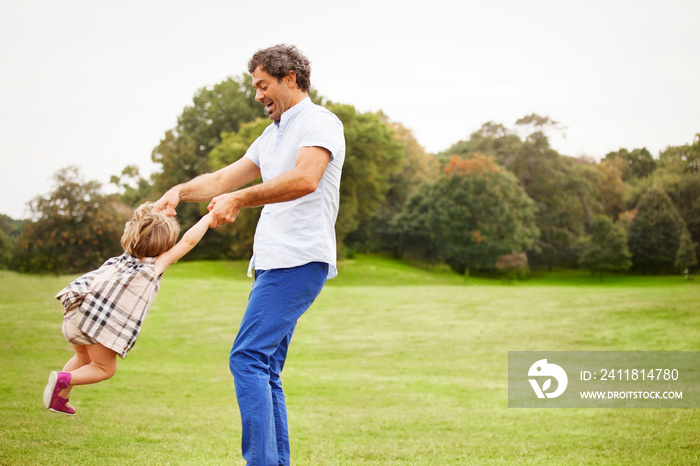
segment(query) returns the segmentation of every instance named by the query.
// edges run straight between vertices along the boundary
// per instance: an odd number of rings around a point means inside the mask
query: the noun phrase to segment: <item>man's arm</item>
[[[207,207],[212,214],[211,227],[217,227],[235,221],[242,208],[254,207],[266,204],[290,201],[314,192],[317,188],[330,160],[331,154],[327,149],[319,147],[301,147],[297,153],[295,168],[273,179],[263,183],[230,193],[216,196]]]
[[[169,190],[155,203],[154,208],[156,212],[164,211],[166,215],[175,216],[175,208],[180,201],[199,202],[210,201],[215,197],[244,185],[260,177],[260,169],[250,160],[244,157],[234,163],[215,172],[201,175],[187,182],[175,186]]]

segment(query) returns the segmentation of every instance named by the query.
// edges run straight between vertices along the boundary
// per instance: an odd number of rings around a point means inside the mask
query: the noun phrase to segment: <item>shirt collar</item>
[[[285,125],[305,108],[312,104],[310,97],[307,96],[301,101],[295,105],[290,108],[282,114],[280,120],[273,122],[277,125],[283,124]]]

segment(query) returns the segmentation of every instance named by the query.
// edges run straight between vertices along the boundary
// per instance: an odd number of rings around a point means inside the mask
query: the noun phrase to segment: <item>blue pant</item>
[[[289,344],[299,317],[308,309],[320,292],[326,280],[328,266],[324,263],[314,262],[299,267],[256,271],[247,307],[231,352],[229,362],[234,381],[242,423],[242,454],[250,466],[290,465],[290,452],[285,398],[280,377],[285,361]]]

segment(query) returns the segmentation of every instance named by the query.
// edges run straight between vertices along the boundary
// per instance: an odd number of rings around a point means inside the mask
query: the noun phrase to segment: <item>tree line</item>
[[[347,150],[341,185],[341,205],[335,230],[342,258],[361,252],[389,254],[432,265],[446,264],[459,273],[525,274],[530,268],[583,267],[599,274],[631,270],[638,273],[690,273],[697,264],[700,231],[700,133],[690,145],[667,147],[655,157],[644,148],[612,151],[602,160],[564,156],[550,147],[547,134],[560,129],[557,121],[534,114],[520,118],[512,129],[491,121],[440,154],[428,154],[408,129],[380,113],[359,113],[353,106],[331,102],[312,90],[312,100],[332,110],[344,124]],[[172,186],[237,161],[270,121],[255,98],[250,76],[246,75],[200,89],[152,153],[152,161],[161,167],[146,180],[133,165],[110,179],[117,193],[105,194],[99,182],[83,180],[78,167],[67,167],[55,173],[53,191],[29,201],[30,220],[16,220],[0,214],[0,267],[26,272],[77,273],[96,267],[107,257],[121,253],[119,238],[133,208],[146,200],[154,200]],[[187,259],[241,259],[250,257],[259,208],[243,210],[235,223],[210,232]],[[184,203],[178,207],[178,218],[184,231],[206,212],[206,204]]]

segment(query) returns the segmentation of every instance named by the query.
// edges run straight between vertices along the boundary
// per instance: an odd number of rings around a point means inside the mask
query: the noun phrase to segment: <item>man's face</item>
[[[290,76],[284,77],[280,83],[277,78],[270,75],[259,67],[252,72],[253,80],[253,84],[256,90],[256,94],[255,99],[265,105],[268,111],[270,119],[275,121],[280,120],[282,114],[292,106],[293,100],[293,95],[292,91],[294,84],[290,84]]]

